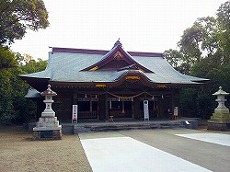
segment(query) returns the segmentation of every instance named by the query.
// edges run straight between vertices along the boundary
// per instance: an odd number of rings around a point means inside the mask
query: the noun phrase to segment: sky
[[[200,17],[215,16],[217,10],[221,4],[228,0],[64,0],[43,0],[49,15],[50,26],[46,29],[35,32],[28,30],[25,36],[22,40],[17,40],[12,44],[11,48],[14,52],[18,52],[22,54],[28,54],[32,56],[36,59],[40,58],[44,60],[48,60],[48,52],[52,50],[48,47],[78,48],[89,49],[110,50],[119,37],[125,51],[153,52],[163,52],[169,49],[177,49],[177,44],[185,29],[192,26],[193,22]]]

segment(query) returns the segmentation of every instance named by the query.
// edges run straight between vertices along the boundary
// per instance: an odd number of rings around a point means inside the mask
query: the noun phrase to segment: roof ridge
[[[52,48],[52,52],[51,53],[59,52],[74,53],[80,53],[95,54],[101,54],[103,55],[109,52],[109,50],[104,50],[88,49],[83,49],[73,48],[69,48],[53,47],[49,47]]]
[[[73,48],[69,48],[55,47],[49,47],[52,48],[51,54],[52,53],[60,52],[69,53],[78,53],[95,54],[99,54],[103,55],[107,54],[107,53],[112,50],[105,50],[93,49],[89,49]],[[137,56],[152,57],[163,57],[163,53],[155,52],[147,52],[141,51],[143,52],[139,51],[141,52],[135,51],[128,51],[126,52],[133,56]]]

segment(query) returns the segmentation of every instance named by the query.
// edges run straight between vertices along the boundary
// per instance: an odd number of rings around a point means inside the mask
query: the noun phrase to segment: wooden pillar
[[[179,117],[181,115],[180,112],[181,112],[180,103],[179,96],[180,98],[180,91],[178,89],[174,91],[174,108],[175,106],[178,107],[179,111],[178,112]]]
[[[140,110],[139,99],[138,98],[134,98],[133,105],[133,118],[138,118],[136,119],[140,118]]]
[[[180,109],[179,104],[180,104],[179,101],[179,90],[177,89],[173,89],[171,94],[172,96],[172,115],[174,111],[175,106],[176,107],[178,107],[180,112]]]
[[[135,117],[135,111],[134,102],[135,102],[133,98],[132,103],[132,119],[136,118]]]
[[[90,97],[90,113],[92,113],[92,97]]]
[[[172,89],[171,96],[171,111],[172,113],[175,106],[174,103],[174,91]]]
[[[105,94],[98,96],[99,98],[98,104],[99,110],[99,119],[101,120],[105,120],[106,116],[106,105],[105,107],[106,101],[106,95]]]
[[[109,108],[111,111],[112,107],[112,100],[109,100]]]
[[[164,114],[164,97],[161,95],[159,98],[159,107],[158,105],[159,109],[159,118],[163,118],[162,117]]]
[[[105,96],[105,118],[108,119],[109,113],[108,100],[108,93],[106,93]]]
[[[122,101],[122,112],[120,113],[125,113],[124,106],[124,101]]]

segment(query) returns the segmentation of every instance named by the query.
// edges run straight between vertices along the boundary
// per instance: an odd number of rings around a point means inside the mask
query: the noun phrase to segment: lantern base
[[[223,123],[230,123],[230,113],[215,113],[217,112],[213,113],[213,114],[210,119],[210,121],[218,122]]]
[[[214,121],[209,120],[208,123],[208,128],[206,129],[210,130],[223,131],[230,131],[230,122],[228,123],[226,123]]]
[[[62,139],[62,127],[61,125],[58,127],[53,128],[43,127],[37,127],[33,128],[33,138],[36,140],[58,140]]]
[[[210,119],[209,121],[208,119],[208,130],[216,130],[223,131],[230,130],[230,114],[228,113],[213,113],[213,114]]]

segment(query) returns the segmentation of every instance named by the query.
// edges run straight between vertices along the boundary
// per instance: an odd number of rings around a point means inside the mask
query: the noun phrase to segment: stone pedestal
[[[34,139],[43,140],[48,140],[46,139],[51,140],[57,140],[62,139],[62,133],[61,129],[57,130],[54,129],[48,130],[47,129],[41,130],[41,128],[39,128],[36,130],[37,129],[33,130],[33,135]]]
[[[48,89],[40,94],[43,96],[45,96],[45,100],[43,101],[46,105],[46,107],[44,111],[42,112],[41,116],[38,121],[36,127],[33,128],[33,135],[34,139],[61,139],[62,137],[62,127],[63,126],[59,125],[59,122],[55,116],[55,113],[52,108],[52,103],[54,102],[52,98],[52,97],[58,95],[53,91],[51,89],[51,85],[48,85]]]
[[[226,130],[230,130],[230,115],[229,110],[225,105],[225,100],[226,102],[225,96],[229,94],[222,90],[222,87],[219,87],[219,89],[216,93],[212,94],[217,96],[217,97],[216,101],[218,102],[218,106],[215,110],[210,119],[209,121],[208,119],[208,130],[222,130],[222,131]]]
[[[221,122],[209,120],[208,123],[208,130],[213,130],[222,131],[226,131],[230,130],[230,123]]]

